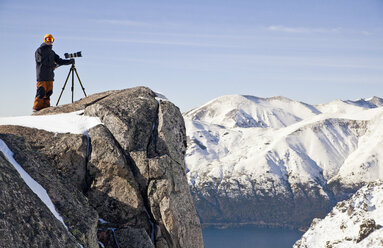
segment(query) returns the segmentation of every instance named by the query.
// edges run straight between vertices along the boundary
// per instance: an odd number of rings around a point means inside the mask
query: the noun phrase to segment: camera
[[[64,55],[66,59],[71,58],[78,57],[82,57],[81,51],[74,53],[65,53]]]

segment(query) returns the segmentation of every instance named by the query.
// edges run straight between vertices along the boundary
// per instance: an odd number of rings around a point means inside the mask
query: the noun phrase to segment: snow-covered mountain
[[[348,248],[383,247],[383,181],[378,181],[373,183],[370,183],[359,190],[349,200],[345,201],[339,202],[324,219],[314,219],[308,231],[304,234],[300,240],[295,243],[294,248],[300,248],[309,247],[314,248],[319,247]]]
[[[188,149],[186,154],[187,174],[199,216],[204,224],[230,224],[247,223],[296,227],[309,224],[313,217],[323,217],[337,201],[345,198],[358,189],[363,183],[383,178],[383,128],[383,100],[376,97],[354,101],[343,101],[339,100],[320,105],[311,105],[281,97],[261,98],[250,96],[233,95],[218,98],[184,114],[188,139]]]

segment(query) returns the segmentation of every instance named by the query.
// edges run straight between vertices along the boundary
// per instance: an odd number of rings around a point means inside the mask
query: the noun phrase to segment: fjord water
[[[302,232],[295,230],[291,230],[275,228],[263,228],[248,226],[243,227],[222,229],[209,228],[203,229],[203,236],[204,240],[205,248],[265,248],[291,248],[293,245],[303,234]]]

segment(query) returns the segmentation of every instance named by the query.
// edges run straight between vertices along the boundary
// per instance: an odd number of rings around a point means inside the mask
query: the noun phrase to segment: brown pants
[[[52,95],[53,91],[53,81],[37,81],[37,90],[33,108],[35,110],[40,110],[44,108],[46,108],[50,106],[50,96]]]

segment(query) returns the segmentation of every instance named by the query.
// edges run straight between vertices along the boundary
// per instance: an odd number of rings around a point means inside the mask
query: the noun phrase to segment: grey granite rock
[[[70,104],[61,105],[57,106],[52,106],[33,113],[33,115],[48,115],[57,114],[68,113],[76,111],[84,110],[87,106],[91,105],[104,98],[116,92],[117,91],[106,91],[108,92],[103,92],[95,94],[79,100]]]
[[[132,168],[133,174],[138,184],[146,207],[152,222],[157,227],[155,231],[155,247],[203,247],[202,232],[186,180],[184,158],[186,147],[186,136],[185,127],[182,115],[178,108],[170,102],[155,99],[156,94],[149,89],[144,87],[131,88],[111,95],[86,108],[84,114],[99,117],[104,124],[118,142],[122,148],[133,159]]]
[[[102,122],[107,127],[124,150],[129,152],[134,151],[145,151],[149,142],[153,127],[157,114],[157,103],[155,99],[155,95],[149,88],[141,87],[134,88],[120,91],[108,96],[97,102],[85,108],[84,114],[86,115],[99,117]]]
[[[39,183],[46,190],[57,210],[63,218],[70,231],[76,238],[78,242],[88,247],[98,247],[97,240],[97,224],[98,216],[96,211],[90,206],[86,197],[78,190],[77,185],[72,185],[73,181],[61,171],[58,171],[53,164],[55,163],[47,157],[42,151],[45,146],[38,146],[33,142],[35,137],[40,137],[42,140],[45,137],[55,137],[55,133],[50,133],[45,131],[23,127],[7,126],[0,126],[0,139],[3,140],[14,154],[15,159],[31,177]],[[46,147],[53,146],[50,142],[58,141],[54,139],[47,139]],[[75,136],[77,138],[82,140],[81,136]],[[59,141],[62,137],[56,137]]]
[[[88,146],[88,140],[85,135],[54,133],[42,130],[17,126],[0,126],[0,133],[12,134],[23,137],[30,145],[33,150],[43,155],[56,170],[60,175],[70,181],[81,192],[85,191],[87,186],[86,177],[86,170]]]
[[[122,248],[138,248],[136,247],[145,248],[153,248],[155,247],[152,242],[145,229],[141,229],[128,227],[127,228],[119,229],[115,230],[115,234],[117,239],[119,243],[119,247]]]
[[[131,160],[124,152],[106,127],[101,124],[89,130],[89,134],[91,142],[91,152],[88,165],[89,175],[92,181],[87,195],[91,204],[98,212],[101,218],[111,223],[114,227],[119,226],[133,225],[139,227],[145,227],[150,233],[150,227],[148,217],[144,210],[144,205],[142,197],[137,184],[132,173],[130,164]]]
[[[2,152],[0,152],[0,234],[0,246],[4,248],[12,248],[17,247],[34,248],[45,247],[49,248],[60,247],[78,247],[76,240],[71,236],[62,224],[57,220],[46,206],[30,188],[26,184],[14,167],[8,161],[4,156]]]

